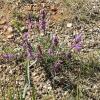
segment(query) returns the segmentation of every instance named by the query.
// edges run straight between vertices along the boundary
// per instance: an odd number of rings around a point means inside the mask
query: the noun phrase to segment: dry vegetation
[[[33,4],[30,0],[0,0],[0,100],[100,100],[100,1],[98,0],[34,0]]]

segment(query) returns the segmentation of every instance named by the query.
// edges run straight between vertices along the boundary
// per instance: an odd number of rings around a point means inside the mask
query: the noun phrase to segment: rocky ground
[[[43,67],[39,66],[41,65],[36,66],[35,64],[30,67],[31,79],[32,88],[33,87],[35,88],[34,91],[36,98],[37,99],[32,99],[32,89],[27,90],[26,100],[100,100],[100,66],[96,63],[94,62],[98,61],[100,65],[100,53],[99,55],[100,49],[100,1],[98,0],[91,0],[86,2],[83,0],[83,2],[79,2],[82,0],[34,0],[34,3],[32,4],[19,0],[0,0],[0,55],[4,53],[9,53],[9,52],[14,54],[17,53],[18,57],[10,60],[5,59],[0,56],[0,96],[0,100],[21,100],[23,99],[18,99],[17,94],[19,90],[21,94],[22,93],[25,83],[25,67],[24,69],[25,58],[23,58],[22,53],[19,46],[20,42],[22,42],[22,33],[21,33],[25,28],[25,22],[27,18],[28,15],[31,14],[35,21],[34,22],[34,27],[32,31],[30,33],[30,40],[32,44],[36,47],[38,43],[37,41],[38,37],[42,37],[45,42],[45,36],[42,31],[38,29],[38,24],[36,20],[38,20],[39,12],[41,9],[45,8],[46,14],[47,12],[46,19],[46,33],[49,34],[57,34],[59,37],[59,43],[62,47],[63,48],[70,47],[71,43],[72,40],[74,35],[81,32],[83,33],[83,48],[81,51],[80,55],[83,60],[87,62],[92,58],[93,62],[91,65],[95,64],[94,66],[96,70],[92,70],[94,71],[88,74],[90,75],[85,74],[79,77],[79,72],[77,68],[74,68],[69,70],[65,70],[64,73],[54,77],[52,81],[46,77],[46,73]],[[10,97],[14,92],[14,98],[16,99],[11,99]],[[41,40],[40,43],[41,45]]]

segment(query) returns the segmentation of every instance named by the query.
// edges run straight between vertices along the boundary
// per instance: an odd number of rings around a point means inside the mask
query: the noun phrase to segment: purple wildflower
[[[75,40],[72,44],[72,49],[73,49],[79,52],[82,48],[82,33],[75,35]]]
[[[27,43],[27,49],[26,47],[27,55],[28,58],[33,58],[32,46],[31,45],[28,41]]]
[[[40,19],[40,28],[45,31],[46,21],[42,19],[41,21]]]
[[[32,22],[29,22],[28,25],[28,29],[31,30],[32,28]]]
[[[1,56],[5,59],[11,59],[15,57],[13,54],[4,54]]]
[[[31,45],[29,41],[28,42],[28,38],[29,32],[24,32],[23,39],[23,47],[25,52],[27,56],[27,58],[33,58],[32,46]]]
[[[25,50],[26,50],[28,41],[28,37],[29,33],[28,32],[24,32],[23,37],[23,41],[22,45]]]
[[[57,46],[59,42],[59,40],[57,36],[57,34],[55,35],[53,35],[52,40],[52,44],[55,46]]]
[[[54,53],[53,49],[51,48],[48,49],[48,54],[51,55],[55,54]]]
[[[46,20],[45,22],[46,18],[46,13],[44,9],[43,8],[40,12],[40,20],[39,18],[40,28],[41,30],[45,31],[46,25]]]
[[[82,48],[82,44],[80,43],[76,43],[78,44],[75,44],[71,47],[73,48],[77,51],[79,52]]]
[[[82,33],[75,35],[75,42],[78,43],[81,41],[82,37]]]
[[[23,39],[23,40],[27,41],[28,39],[29,32],[28,34],[28,32],[24,32]]]
[[[27,49],[27,58],[30,58],[28,59],[33,58],[33,54],[31,50],[29,49]]]
[[[31,45],[26,43],[26,44],[23,45],[24,50],[27,56],[27,58],[33,58],[33,54],[32,47]]]
[[[46,13],[44,9],[43,8],[40,12],[40,17],[41,19],[45,19],[46,15]]]
[[[29,30],[30,32],[33,27],[33,22],[31,20],[27,20],[26,22],[28,30]]]
[[[33,56],[35,60],[40,61],[42,57],[40,54],[41,53],[34,53],[34,56]]]

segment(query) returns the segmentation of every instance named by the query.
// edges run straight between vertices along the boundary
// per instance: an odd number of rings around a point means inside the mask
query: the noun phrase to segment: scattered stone
[[[10,25],[7,30],[8,33],[12,33],[13,31],[13,29]]]
[[[69,28],[72,27],[72,23],[67,23],[67,27]]]
[[[13,34],[9,34],[11,35],[7,35],[7,39],[11,39],[13,36]]]
[[[0,25],[2,25],[6,24],[6,20],[2,19],[0,21]]]

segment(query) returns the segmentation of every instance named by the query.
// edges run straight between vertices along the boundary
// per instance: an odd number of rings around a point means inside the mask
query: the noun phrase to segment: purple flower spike
[[[1,56],[5,59],[10,59],[14,58],[14,55],[12,54],[4,54]]]
[[[27,53],[27,57],[29,58],[33,58],[33,55],[32,48],[31,44],[27,42],[27,49],[26,47]]]
[[[42,57],[40,53],[34,53],[33,57],[35,58],[33,59],[37,59],[35,60],[40,61]]]
[[[58,35],[53,35],[52,40],[52,44],[55,46],[57,46],[59,42],[59,40],[57,36]]]
[[[29,30],[33,29],[32,28],[32,22],[29,22],[28,27]]]
[[[27,58],[31,59],[32,57],[33,59],[33,55],[31,43],[28,41],[28,38],[29,32],[24,32],[23,39],[23,45],[22,43],[23,47],[23,48],[27,56]]]
[[[42,19],[41,21],[40,19],[40,27],[43,31],[44,29],[45,31],[46,21]]]
[[[73,47],[75,50],[79,52],[82,48],[82,44],[78,44],[80,43],[73,45]]]
[[[46,13],[44,9],[43,8],[40,12],[40,17],[41,19],[45,19],[46,15]]]
[[[72,44],[72,49],[73,49],[79,52],[82,48],[82,33],[78,33],[80,34],[75,35],[74,42]]]
[[[33,21],[29,20],[27,22],[27,27],[29,31],[31,31],[33,27]]]
[[[40,29],[43,30],[45,33],[46,23],[46,13],[44,9],[43,8],[40,12],[40,19],[39,17]]]
[[[82,37],[82,33],[75,35],[75,42],[78,43],[81,41]]]
[[[30,58],[28,59],[33,58],[33,54],[31,50],[29,49],[27,49],[27,58]]]
[[[54,53],[53,49],[51,48],[48,49],[48,54],[51,55],[55,54]]]
[[[27,20],[26,21],[26,25],[28,29],[28,31],[31,31],[33,27],[33,23],[34,24],[32,20],[32,15],[29,14]]]
[[[24,32],[23,38],[26,42],[28,39],[29,32],[28,34],[28,32]]]

